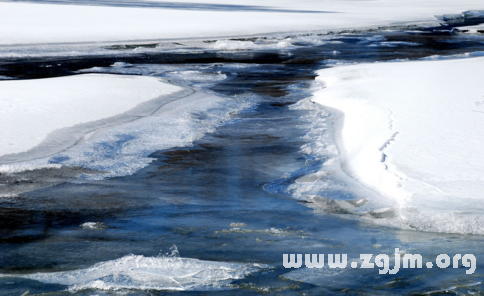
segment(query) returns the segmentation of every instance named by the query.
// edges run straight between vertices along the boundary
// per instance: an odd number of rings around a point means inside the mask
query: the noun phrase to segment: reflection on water
[[[482,50],[481,37],[393,32],[392,33],[335,35],[319,45],[302,37],[295,48],[258,51],[206,51],[200,54],[152,53],[105,57],[59,58],[57,70],[43,67],[47,60],[18,60],[1,68],[5,75],[20,78],[48,77],[71,74],[81,70],[157,76],[243,102],[250,99],[253,107],[229,117],[214,132],[209,133],[189,147],[179,147],[155,152],[150,156],[156,160],[133,175],[98,181],[55,180],[55,184],[0,201],[0,274],[0,292],[9,295],[33,294],[54,295],[107,295],[120,293],[112,290],[98,291],[103,287],[91,285],[77,290],[69,282],[56,279],[42,282],[41,277],[14,277],[18,274],[58,272],[63,277],[73,270],[80,273],[100,262],[106,266],[122,261],[141,260],[143,267],[147,258],[157,258],[175,243],[182,258],[195,258],[223,268],[224,261],[244,266],[256,263],[264,267],[250,270],[251,276],[228,276],[223,290],[212,290],[206,294],[232,295],[267,294],[287,295],[358,294],[362,295],[428,293],[482,293],[482,236],[426,233],[381,227],[357,216],[331,214],[304,201],[295,200],[283,189],[292,184],[327,178],[313,175],[322,161],[302,152],[301,147],[307,143],[307,119],[312,110],[293,107],[300,101],[310,96],[314,71],[330,64],[420,58],[433,55],[445,55]],[[282,265],[282,254],[347,254],[350,262],[361,254],[393,254],[396,247],[405,252],[421,254],[427,263],[443,252],[450,255],[471,253],[477,256],[477,272],[467,276],[463,267],[456,269],[402,269],[397,275],[379,275],[377,269],[309,269],[287,270]],[[125,283],[123,295],[158,295],[157,288],[132,279],[137,275],[128,267],[116,274],[129,274],[129,287],[127,278],[112,279],[113,274],[100,273],[98,280],[107,283]],[[30,182],[48,183],[34,174],[17,175],[18,186]],[[349,192],[332,188],[325,197],[337,200]],[[165,272],[148,264],[141,272],[155,277]],[[202,278],[197,271],[184,276],[184,284]],[[186,291],[185,295],[199,295],[198,291]],[[203,283],[215,287],[215,280]],[[161,263],[163,259],[147,259]],[[140,283],[135,290],[132,283]],[[173,270],[164,275],[177,273]]]

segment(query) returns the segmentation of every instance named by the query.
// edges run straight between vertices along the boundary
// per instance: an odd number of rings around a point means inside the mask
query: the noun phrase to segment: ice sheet
[[[333,123],[342,163],[342,168],[351,176],[369,188],[398,202],[401,221],[394,221],[420,230],[471,233],[484,233],[482,195],[484,188],[484,159],[482,155],[484,132],[479,128],[484,122],[484,88],[481,81],[484,58],[471,58],[456,60],[407,62],[403,63],[379,63],[345,66],[320,70],[317,80],[326,87],[314,93],[314,101],[335,110]]]
[[[215,127],[231,122],[229,112],[236,112],[252,105],[251,97],[243,98],[240,102],[235,99],[224,98],[198,91],[187,96],[166,103],[149,116],[135,118],[128,122],[112,125],[105,128],[95,128],[93,132],[85,134],[73,146],[49,156],[36,159],[0,165],[0,173],[13,173],[21,171],[42,168],[66,166],[75,166],[99,172],[98,174],[88,174],[79,176],[84,179],[103,179],[109,177],[124,176],[129,175],[146,166],[153,160],[149,155],[156,151],[176,147],[188,146],[208,132],[213,131]]]
[[[151,8],[139,8],[139,1],[132,5],[115,1],[105,1],[106,6],[100,6],[94,1],[85,1],[83,6],[46,4],[23,2],[0,2],[0,45],[43,43],[134,40],[196,38],[220,36],[237,36],[279,32],[327,30],[385,25],[393,23],[437,21],[432,15],[439,14],[459,14],[463,11],[482,8],[481,4],[473,0],[456,1],[452,0],[435,1],[431,0],[421,1],[412,0],[398,1],[385,0],[371,1],[292,1],[286,0],[280,1],[270,0],[262,2],[253,0],[249,1],[198,1],[189,3],[177,0],[167,6],[166,2],[154,1]],[[59,3],[72,3],[67,0]]]
[[[27,274],[23,275],[17,274],[0,274],[0,277],[19,277],[39,281],[45,283],[58,284],[68,286],[68,290],[72,292],[85,289],[110,290],[136,289],[141,290],[173,290],[186,291],[193,290],[202,291],[211,290],[230,289],[230,282],[244,277],[251,273],[263,268],[263,265],[209,261],[187,258],[162,256],[158,257],[146,257],[139,255],[127,255],[119,259],[98,263],[89,268],[77,270],[58,272]]]
[[[0,127],[0,165],[2,161],[2,156],[28,151],[41,143],[53,132],[60,129],[108,118],[124,113],[150,100],[182,90],[180,87],[162,82],[158,78],[121,75],[91,74],[84,74],[59,78],[28,80],[18,80],[0,81]],[[57,140],[62,143],[62,138]]]

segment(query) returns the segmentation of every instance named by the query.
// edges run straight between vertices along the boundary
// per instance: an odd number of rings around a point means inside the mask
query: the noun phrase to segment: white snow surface
[[[178,86],[165,83],[154,77],[148,77],[124,75],[94,74],[84,74],[57,78],[26,80],[17,80],[0,81],[0,144],[0,156],[28,151],[43,142],[51,132],[62,128],[71,127],[83,123],[95,121],[121,114],[135,107],[141,103],[181,90]]]
[[[401,222],[419,230],[465,233],[484,233],[483,215],[484,169],[483,143],[484,133],[481,127],[484,123],[484,86],[481,80],[484,70],[484,58],[463,59],[436,61],[420,61],[400,63],[377,63],[335,67],[318,71],[318,81],[326,86],[314,94],[313,101],[327,107],[333,115],[336,141],[340,151],[342,167],[344,171],[364,185],[384,196],[398,202]]]
[[[132,7],[115,7],[130,4],[125,1],[104,1],[110,6],[103,6],[95,1],[83,1],[93,6],[74,5],[69,1],[58,1],[65,4],[50,4],[30,2],[16,2],[4,1],[0,2],[0,45],[70,42],[89,42],[131,40],[199,38],[222,36],[235,36],[281,32],[328,30],[347,28],[358,28],[405,22],[415,22],[438,21],[432,16],[438,14],[458,14],[466,10],[482,9],[482,5],[479,1],[471,0],[406,0],[402,1],[384,0],[363,1],[357,0],[307,0],[303,1],[283,0],[248,1],[204,0],[173,0],[168,3],[161,1],[148,1],[132,2],[138,5],[153,2],[153,7],[146,8]]]

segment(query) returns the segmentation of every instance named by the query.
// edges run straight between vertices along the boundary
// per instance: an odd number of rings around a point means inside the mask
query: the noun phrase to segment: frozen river
[[[381,294],[390,295],[438,293],[448,291],[457,294],[483,293],[482,236],[461,234],[429,233],[386,227],[374,222],[385,215],[350,213],[330,201],[357,200],[368,190],[338,170],[315,176],[324,163],[337,157],[332,134],[330,112],[308,101],[312,92],[323,87],[314,82],[316,70],[341,64],[445,57],[483,51],[484,35],[405,27],[370,31],[350,31],[327,34],[279,35],[237,39],[94,45],[58,48],[22,47],[0,57],[0,76],[18,79],[48,78],[87,73],[131,74],[157,77],[186,88],[186,95],[174,101],[177,108],[216,99],[216,103],[207,110],[186,111],[191,122],[173,133],[204,132],[189,144],[147,152],[146,147],[154,147],[150,132],[169,132],[165,130],[151,130],[135,121],[103,127],[106,132],[113,131],[115,137],[101,137],[91,146],[79,144],[47,156],[50,164],[65,165],[62,169],[44,169],[0,175],[0,192],[7,197],[0,198],[0,291],[6,295],[21,295],[27,291],[32,295],[146,295],[185,294],[240,295],[265,294],[282,295]],[[380,275],[377,269],[287,269],[283,267],[283,254],[347,254],[349,262],[363,254],[394,254],[396,248],[421,255],[426,263],[441,254],[474,254],[477,258],[477,272],[466,276],[466,268],[403,269],[396,275]],[[391,201],[377,198],[362,208],[367,211],[392,205]],[[126,148],[141,152],[127,163],[122,151]],[[307,195],[325,196],[311,203],[300,197]],[[311,148],[317,136],[320,149]]]

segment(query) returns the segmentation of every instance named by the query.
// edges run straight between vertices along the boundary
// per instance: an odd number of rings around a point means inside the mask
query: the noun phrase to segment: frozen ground
[[[168,2],[158,1],[138,1],[134,3],[123,1],[81,1],[84,6],[72,5],[71,1],[4,1],[0,2],[0,45],[67,42],[88,42],[153,39],[166,39],[197,38],[223,36],[238,36],[277,32],[327,30],[385,25],[394,23],[423,22],[431,21],[436,23],[435,14],[456,14],[466,10],[481,9],[481,4],[474,0],[465,0],[459,1],[449,0],[437,1],[433,0],[419,1],[414,0],[398,1],[385,0],[371,1],[288,1],[254,1],[194,1],[188,2],[177,0]]]
[[[14,80],[0,81],[0,127],[0,165],[2,161],[2,156],[25,152],[39,145],[51,135],[49,146],[55,145],[61,147],[73,132],[63,135],[57,132],[57,136],[51,133],[60,129],[77,126],[84,123],[98,121],[122,114],[150,100],[182,90],[180,87],[165,83],[154,77],[98,74],[85,74],[66,77],[18,81]],[[44,155],[57,148],[51,147],[44,147]],[[138,116],[143,112],[138,108]],[[43,154],[38,152],[35,156],[40,156]]]
[[[336,137],[344,170],[358,181],[382,195],[398,202],[401,217],[406,225],[422,230],[467,233],[484,233],[482,213],[482,193],[484,189],[484,159],[482,155],[484,132],[479,128],[484,122],[484,88],[481,81],[484,57],[457,60],[408,62],[402,63],[377,63],[338,67],[319,71],[317,80],[322,83],[324,88],[316,92],[313,100],[329,108],[333,114]]]

